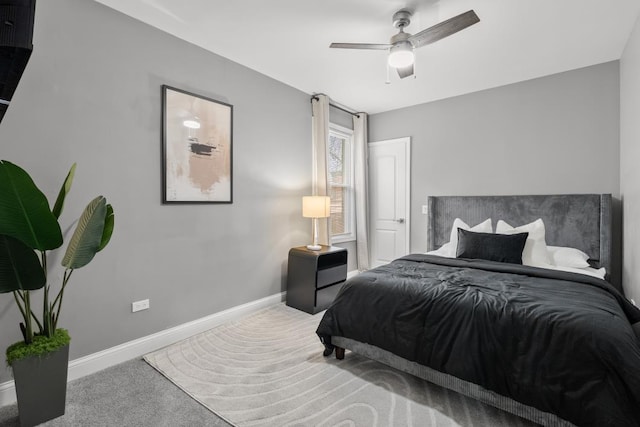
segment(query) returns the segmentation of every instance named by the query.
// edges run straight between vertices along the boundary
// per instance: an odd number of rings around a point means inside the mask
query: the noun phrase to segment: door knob
[[[395,221],[401,224],[402,224],[406,221],[405,220],[404,218],[400,218]]]

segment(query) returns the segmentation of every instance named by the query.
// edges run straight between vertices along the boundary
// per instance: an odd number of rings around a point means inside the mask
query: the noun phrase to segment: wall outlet
[[[422,214],[428,214],[428,206],[426,205],[422,205]]]
[[[136,312],[149,309],[150,306],[149,299],[147,299],[138,301],[132,303],[132,312]]]

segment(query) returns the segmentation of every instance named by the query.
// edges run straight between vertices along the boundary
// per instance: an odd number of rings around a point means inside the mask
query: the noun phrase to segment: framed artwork
[[[229,104],[164,85],[162,85],[162,147],[163,203],[232,203],[232,139],[233,107]]]

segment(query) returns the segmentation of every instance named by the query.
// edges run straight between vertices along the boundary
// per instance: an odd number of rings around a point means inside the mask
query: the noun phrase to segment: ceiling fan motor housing
[[[408,40],[411,35],[412,34],[406,33],[402,31],[398,33],[391,37],[390,42],[391,45],[395,45],[401,43],[399,42],[404,42],[411,43],[406,40]]]

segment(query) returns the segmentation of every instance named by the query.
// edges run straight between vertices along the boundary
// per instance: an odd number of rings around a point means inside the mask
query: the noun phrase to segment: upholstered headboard
[[[428,250],[434,250],[449,241],[451,227],[456,217],[473,226],[491,217],[494,230],[498,220],[502,219],[513,226],[521,226],[542,217],[545,225],[547,245],[572,247],[582,250],[590,256],[590,263],[595,267],[605,267],[609,280],[612,264],[612,229],[611,194],[571,194],[567,195],[487,196],[456,196],[428,197]]]

